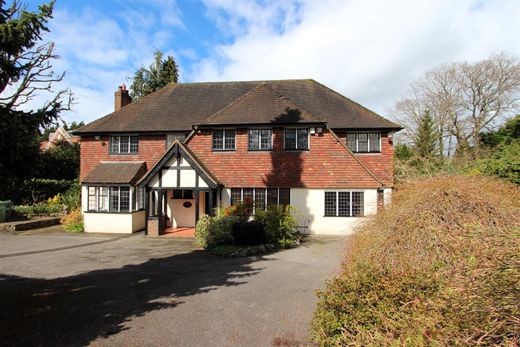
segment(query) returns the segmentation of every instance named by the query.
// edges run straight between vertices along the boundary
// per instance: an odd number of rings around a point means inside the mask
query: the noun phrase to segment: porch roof
[[[191,167],[206,183],[211,188],[216,188],[220,185],[222,185],[214,175],[205,166],[187,146],[177,140],[169,147],[169,148],[156,164],[136,183],[142,187],[148,184],[152,179],[167,163],[173,156],[183,157]]]
[[[101,161],[82,181],[82,183],[89,183],[120,184],[135,184],[143,175],[146,171],[146,163],[142,161],[136,162],[113,162]]]

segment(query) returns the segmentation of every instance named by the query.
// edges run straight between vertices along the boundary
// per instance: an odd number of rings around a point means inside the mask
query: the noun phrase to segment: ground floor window
[[[142,208],[142,190],[138,193],[129,186],[88,186],[87,189],[88,194],[87,207],[87,211],[104,212],[128,212]]]
[[[265,210],[269,206],[286,205],[290,204],[290,188],[231,188],[231,205],[235,205],[246,202],[249,202],[253,204],[253,209],[252,213],[253,215],[257,209]]]
[[[364,192],[356,191],[326,191],[324,198],[324,215],[327,216],[354,217],[359,217],[364,215]]]

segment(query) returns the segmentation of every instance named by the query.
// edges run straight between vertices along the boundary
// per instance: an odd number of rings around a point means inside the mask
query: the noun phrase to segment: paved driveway
[[[0,240],[0,345],[101,345],[131,346],[136,345],[167,346],[269,346],[281,342],[290,345],[306,344],[311,320],[316,301],[315,290],[323,287],[325,281],[338,271],[344,254],[345,239],[332,237],[312,239],[299,248],[280,252],[268,256],[233,259],[218,258],[195,249],[192,240],[174,239],[151,239],[140,235],[115,240],[113,236],[86,237],[33,235],[29,236],[1,235]],[[32,245],[33,253],[24,255],[12,255],[23,248],[24,243]],[[34,244],[47,245],[39,248]]]

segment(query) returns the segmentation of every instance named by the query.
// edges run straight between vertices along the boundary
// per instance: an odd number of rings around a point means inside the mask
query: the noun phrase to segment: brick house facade
[[[144,228],[149,235],[161,234],[167,228],[194,226],[200,215],[213,213],[213,208],[251,199],[256,209],[265,209],[268,205],[291,203],[299,212],[299,225],[304,232],[327,234],[349,234],[362,217],[376,212],[378,204],[389,197],[393,186],[393,150],[391,133],[400,130],[398,126],[313,80],[284,80],[280,81],[172,84],[133,103],[124,87],[116,91],[116,111],[74,132],[81,136],[81,157],[82,207],[87,232],[133,232]]]

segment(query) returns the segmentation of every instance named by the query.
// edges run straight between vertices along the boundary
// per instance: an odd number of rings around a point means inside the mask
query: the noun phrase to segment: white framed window
[[[212,147],[213,151],[222,151],[235,150],[235,137],[236,131],[233,129],[222,129],[220,130],[213,130]]]
[[[381,134],[378,132],[360,132],[358,133],[346,133],[346,142],[347,146],[352,152],[363,153],[381,153]]]
[[[286,128],[284,132],[284,146],[286,150],[309,150],[309,130],[306,128]]]
[[[96,212],[130,212],[137,209],[134,201],[135,197],[135,188],[133,189],[129,186],[87,186],[88,196],[88,200],[87,211]],[[142,199],[139,207],[139,200],[137,208],[138,209],[142,208]]]
[[[359,217],[364,216],[364,192],[360,191],[326,191],[324,197],[324,216],[329,217]]]
[[[249,129],[249,151],[263,151],[272,150],[272,129]]]
[[[109,141],[110,154],[134,154],[138,153],[139,147],[139,137],[135,135],[124,135],[122,136],[110,136]]]

